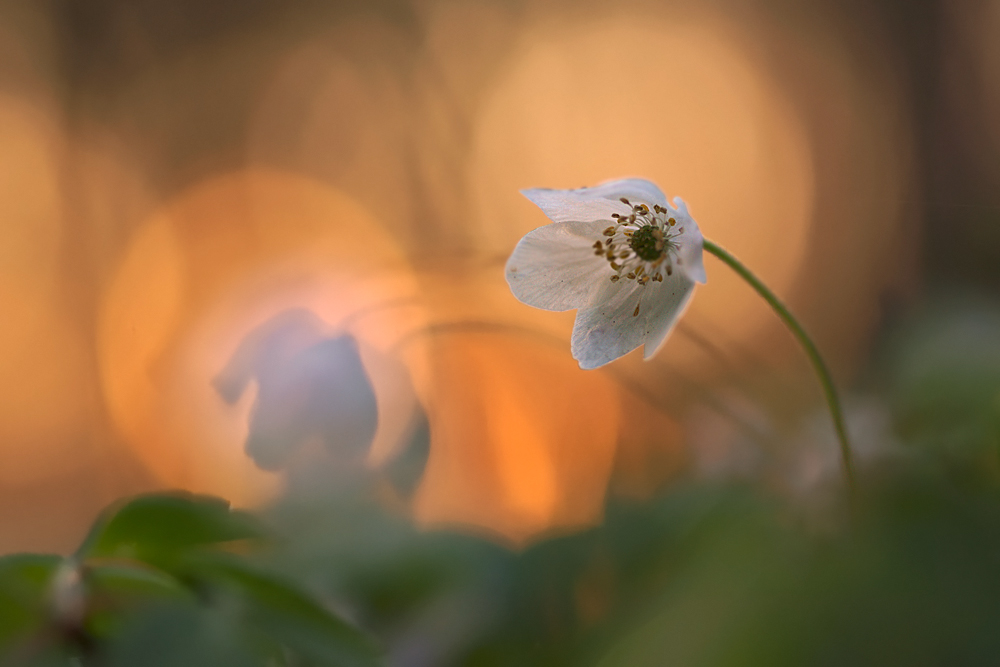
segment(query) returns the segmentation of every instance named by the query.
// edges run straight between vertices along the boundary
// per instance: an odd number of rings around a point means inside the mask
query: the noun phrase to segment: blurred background
[[[102,508],[125,495],[172,488],[220,496],[271,521],[282,538],[266,558],[378,637],[391,664],[952,664],[993,664],[998,605],[1000,433],[1000,3],[993,0],[784,1],[342,0],[0,0],[0,551],[72,551]],[[522,234],[548,222],[518,189],[577,187],[624,176],[644,176],[687,201],[705,236],[729,248],[786,300],[818,342],[843,391],[864,487],[861,515],[849,529],[835,441],[808,361],[764,303],[719,262],[705,259],[709,278],[664,349],[649,363],[637,352],[598,371],[581,371],[568,351],[574,313],[544,313],[516,302],[502,277],[505,260]]]

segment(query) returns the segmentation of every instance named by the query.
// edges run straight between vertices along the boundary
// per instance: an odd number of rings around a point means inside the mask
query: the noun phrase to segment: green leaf
[[[107,511],[97,522],[78,552],[81,558],[107,557],[118,558],[130,558],[170,569],[185,552],[196,548],[217,545],[238,540],[261,538],[264,533],[259,523],[250,515],[244,512],[231,510],[227,501],[218,498],[184,493],[143,495],[131,500],[116,510]]]
[[[247,622],[306,659],[325,664],[364,667],[381,664],[377,650],[363,633],[332,613],[295,586],[275,575],[258,571],[238,559],[220,554],[198,560],[196,567],[200,575],[241,595],[246,606]]]
[[[178,601],[157,605],[129,616],[117,633],[106,642],[102,650],[101,665],[112,667],[263,667],[271,664],[264,657],[257,655],[250,637],[244,633],[228,610],[212,607],[208,608]]]
[[[17,554],[0,558],[0,648],[12,640],[44,625],[47,617],[47,597],[49,584],[62,559],[57,555]]]
[[[165,601],[185,601],[194,602],[195,597],[191,591],[175,578],[161,571],[138,565],[113,563],[109,564],[88,564],[86,571],[86,583],[89,597],[87,629],[93,637],[108,637],[118,632],[126,617],[141,608]]]
[[[88,565],[87,572],[88,587],[92,595],[120,598],[135,597],[139,598],[154,597],[189,597],[188,591],[173,577],[163,572],[145,567],[114,563],[115,564]]]

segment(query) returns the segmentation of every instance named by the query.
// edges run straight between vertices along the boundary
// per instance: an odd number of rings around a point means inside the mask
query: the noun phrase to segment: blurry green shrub
[[[864,471],[861,500],[853,517],[842,503],[815,503],[820,488],[806,488],[789,500],[762,479],[727,482],[690,479],[641,504],[609,500],[601,527],[551,538],[514,553],[478,538],[442,531],[422,532],[385,509],[359,477],[357,488],[299,500],[287,498],[268,515],[283,535],[272,566],[308,580],[327,596],[345,603],[361,624],[382,638],[390,664],[417,667],[452,665],[479,667],[585,665],[617,666],[872,665],[995,665],[1000,659],[1000,477],[996,463],[1000,418],[1000,313],[987,305],[961,306],[952,302],[899,329],[886,340],[881,391],[872,393],[873,403],[890,406],[894,427],[872,431],[895,455],[879,459]]]
[[[893,405],[901,433],[915,444],[953,453],[960,460],[974,450],[995,460],[1000,446],[1000,307],[986,300],[974,300],[967,296],[954,296],[942,299],[895,335],[889,351],[889,398]]]
[[[0,559],[0,661],[5,665],[104,665],[113,666],[232,665],[378,665],[378,653],[366,637],[285,578],[252,563],[250,557],[267,540],[263,525],[247,513],[231,510],[225,500],[177,493],[140,496],[106,512],[97,522],[76,554],[66,559],[52,555],[17,554]]]
[[[816,484],[786,498],[764,479],[679,481],[644,504],[609,500],[602,526],[566,535],[554,535],[517,553],[480,536],[416,528],[381,470],[318,468],[318,485],[290,483],[288,494],[258,517],[232,510],[219,499],[177,494],[138,497],[103,515],[74,557],[17,554],[0,559],[0,646],[7,665],[280,666],[389,664],[410,667],[706,666],[993,665],[1000,663],[1000,369],[1000,312],[986,304],[951,304],[929,312],[886,339],[881,390],[870,397],[880,406],[890,405],[897,432],[872,430],[899,454],[864,469],[860,502],[852,515],[839,500],[816,504]],[[379,639],[379,654],[367,638],[328,609],[334,609]],[[805,447],[810,446],[826,434],[807,431]]]

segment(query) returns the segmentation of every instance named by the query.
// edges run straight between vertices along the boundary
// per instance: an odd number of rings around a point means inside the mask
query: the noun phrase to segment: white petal
[[[620,284],[621,291],[611,299],[595,307],[578,311],[571,340],[571,353],[583,369],[594,369],[610,362],[630,352],[642,343],[645,335],[644,319],[632,316],[645,290],[633,281],[629,281],[625,284]]]
[[[656,295],[656,299],[643,300],[643,306],[648,307],[646,329],[647,333],[644,342],[644,358],[647,360],[653,357],[660,349],[671,331],[687,307],[693,294],[694,284],[687,276],[677,272],[673,276],[665,278],[663,283],[656,286],[660,293]]]
[[[602,232],[608,223],[600,221],[555,223],[535,229],[519,241],[506,265],[506,278],[512,292],[522,303],[548,310],[561,311],[588,306],[601,296],[606,287],[614,285],[609,281],[613,273],[604,257],[596,256],[593,246],[596,241],[603,239]]]
[[[673,201],[676,208],[681,217],[678,221],[683,223],[685,231],[681,238],[679,268],[691,281],[704,284],[708,281],[703,262],[703,237],[696,222],[690,215],[685,202],[679,197],[675,197]]]
[[[640,286],[631,281],[621,286],[621,290],[610,299],[598,306],[579,310],[574,328],[571,345],[573,355],[584,369],[597,368],[626,354],[640,345],[645,343],[645,358],[650,358],[662,344],[690,300],[694,285],[686,276],[677,273],[661,282]],[[639,315],[634,315],[636,306],[639,306]]]
[[[636,178],[629,178],[605,182],[597,186],[572,190],[534,189],[522,190],[522,194],[538,206],[554,222],[610,220],[612,213],[622,213],[629,210],[620,200],[623,196],[633,204],[644,203],[651,207],[655,204],[667,206],[666,198],[660,189],[650,181]]]

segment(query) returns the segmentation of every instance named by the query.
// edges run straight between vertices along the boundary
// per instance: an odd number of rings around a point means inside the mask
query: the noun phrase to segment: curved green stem
[[[786,307],[770,289],[737,259],[722,247],[705,238],[703,242],[704,250],[715,256],[732,269],[762,296],[790,330],[802,346],[816,373],[822,386],[839,442],[843,469],[851,494],[856,492],[856,480],[851,450],[839,398],[830,373],[817,348],[803,328]]]

